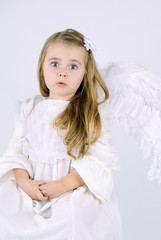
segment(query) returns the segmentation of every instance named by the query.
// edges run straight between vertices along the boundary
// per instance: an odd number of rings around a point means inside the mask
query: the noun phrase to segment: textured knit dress
[[[70,102],[62,100],[49,99],[38,95],[30,99],[26,99],[21,105],[17,116],[15,130],[11,141],[7,150],[0,159],[0,240],[66,240],[121,240],[121,222],[117,200],[114,189],[112,171],[118,169],[118,154],[112,144],[111,137],[108,128],[107,114],[104,110],[104,104],[100,105],[99,109],[102,121],[102,132],[100,137],[96,143],[92,145],[87,155],[82,159],[73,160],[67,153],[67,148],[63,142],[64,130],[57,133],[57,129],[53,127],[53,121],[66,107]],[[40,180],[46,182],[61,179],[75,169],[84,181],[84,185],[72,191],[66,193],[57,198],[44,201],[40,201],[32,200],[22,189],[18,187],[13,172],[13,168],[19,168],[27,170],[31,179]]]

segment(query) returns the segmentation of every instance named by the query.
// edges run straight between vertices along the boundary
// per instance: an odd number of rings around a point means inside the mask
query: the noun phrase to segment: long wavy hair
[[[66,43],[85,48],[85,73],[82,82],[79,87],[75,94],[71,99],[65,110],[55,119],[54,124],[58,130],[65,130],[64,143],[67,147],[67,154],[75,159],[78,158],[83,158],[85,154],[89,152],[90,145],[97,141],[100,136],[101,132],[101,121],[100,114],[98,110],[98,105],[106,101],[109,97],[109,93],[105,83],[100,74],[97,68],[92,51],[90,50],[87,51],[84,45],[84,35],[77,31],[72,29],[68,29],[62,32],[58,32],[50,36],[45,43],[40,54],[38,65],[38,74],[39,86],[42,96],[47,97],[49,96],[49,90],[46,85],[43,74],[43,65],[46,54],[48,47],[56,41],[63,41]],[[98,102],[98,92],[97,88],[99,84],[104,93],[104,99],[100,102]],[[77,152],[77,157],[75,153],[73,152]]]

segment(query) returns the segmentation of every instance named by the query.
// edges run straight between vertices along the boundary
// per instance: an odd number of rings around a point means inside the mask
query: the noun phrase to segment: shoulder
[[[18,101],[17,104],[17,114],[18,112],[21,116],[25,117],[28,117],[31,113],[34,107],[41,101],[42,101],[43,97],[40,95],[35,95],[35,96],[31,98],[27,98],[23,101]]]

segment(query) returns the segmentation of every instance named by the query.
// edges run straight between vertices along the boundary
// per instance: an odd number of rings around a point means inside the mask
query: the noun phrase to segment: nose
[[[59,75],[58,73],[59,77],[63,77],[66,78],[67,76],[67,74],[63,73],[59,73]]]
[[[67,78],[67,71],[66,73],[65,69],[61,69],[58,73],[58,76],[61,78]]]

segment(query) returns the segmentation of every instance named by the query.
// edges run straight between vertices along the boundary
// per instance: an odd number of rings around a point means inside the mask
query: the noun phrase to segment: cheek
[[[83,80],[84,74],[83,74],[78,77],[80,78],[77,78],[77,82],[76,80],[74,86],[76,90],[78,89],[81,84]]]
[[[44,79],[45,81],[50,82],[53,80],[54,80],[54,79],[56,75],[57,74],[53,71],[51,70],[53,69],[44,69],[43,73]]]
[[[50,88],[52,83],[51,79],[50,74],[47,74],[49,73],[45,71],[43,74],[44,78],[44,81],[47,87]]]
[[[48,67],[47,69],[44,65],[43,72],[44,77],[48,76],[49,74],[49,72]]]
[[[81,76],[80,77],[80,85],[81,83],[82,82],[84,78],[85,72],[82,72]]]

